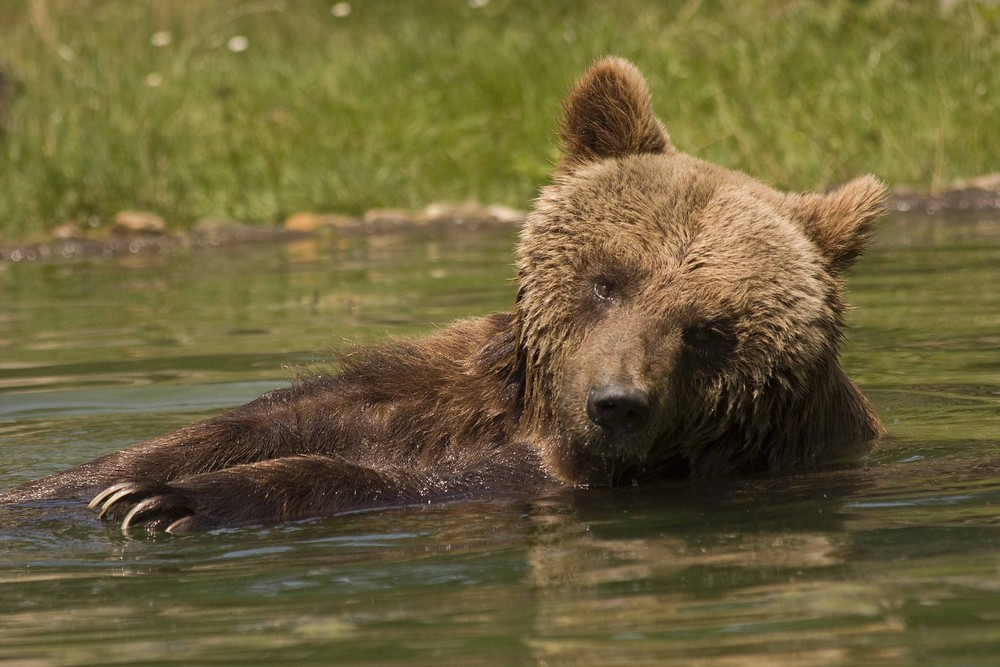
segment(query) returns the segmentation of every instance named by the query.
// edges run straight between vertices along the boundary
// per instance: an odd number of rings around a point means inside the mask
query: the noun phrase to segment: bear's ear
[[[645,79],[636,67],[628,61],[617,57],[608,57],[593,64],[572,89],[564,104],[564,115],[560,135],[563,144],[564,156],[559,168],[569,171],[580,165],[593,160],[642,153],[664,153],[673,151],[667,132],[652,111],[650,94]]]
[[[813,241],[827,260],[831,271],[839,274],[850,267],[871,241],[875,224],[885,213],[886,186],[870,174],[850,181],[834,191],[826,194],[792,194],[787,196],[786,205],[791,216],[802,224],[804,231]]]

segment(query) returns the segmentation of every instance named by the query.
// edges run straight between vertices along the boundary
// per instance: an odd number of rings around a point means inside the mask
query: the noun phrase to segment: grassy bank
[[[1000,137],[1000,8],[994,3],[966,2],[644,1],[565,2],[356,0],[350,3],[267,0],[193,2],[118,0],[6,0],[0,7],[0,239],[24,239],[70,220],[100,228],[117,209],[151,209],[179,227],[206,216],[273,222],[298,209],[354,213],[377,207],[417,208],[432,201],[471,199],[526,207],[557,156],[553,135],[560,99],[573,79],[596,56],[612,52],[634,59],[649,77],[657,108],[678,147],[789,188],[822,188],[861,172],[874,172],[890,182],[931,189],[957,178],[998,170]]]

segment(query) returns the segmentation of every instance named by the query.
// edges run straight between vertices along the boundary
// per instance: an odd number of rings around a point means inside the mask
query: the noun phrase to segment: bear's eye
[[[598,279],[594,284],[593,289],[594,295],[601,301],[611,303],[617,300],[618,298],[616,287],[612,281],[605,279]]]
[[[730,323],[722,320],[714,320],[699,323],[685,329],[682,335],[685,346],[698,357],[704,360],[711,359],[722,359],[732,353],[736,345],[736,336]]]

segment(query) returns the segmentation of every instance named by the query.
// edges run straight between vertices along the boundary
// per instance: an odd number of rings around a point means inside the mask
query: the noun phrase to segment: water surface
[[[952,220],[915,216],[887,221],[876,245],[849,276],[851,332],[843,361],[881,414],[891,435],[864,467],[764,479],[676,483],[615,490],[570,491],[528,501],[475,501],[360,513],[324,520],[181,537],[127,538],[100,523],[78,503],[0,509],[0,659],[36,665],[230,663],[541,664],[906,665],[993,665],[1000,653],[1000,218],[981,214]],[[300,373],[330,367],[328,350],[393,335],[420,335],[457,318],[508,308],[514,299],[512,231],[484,230],[434,235],[400,235],[137,256],[110,261],[0,265],[0,486],[4,487],[113,451],[250,399]]]

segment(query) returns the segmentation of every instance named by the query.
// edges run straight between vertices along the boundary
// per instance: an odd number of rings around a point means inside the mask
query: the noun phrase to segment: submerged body
[[[632,64],[611,57],[592,66],[569,95],[563,125],[564,158],[527,219],[519,247],[519,293],[513,311],[456,323],[434,336],[346,353],[339,375],[311,378],[199,423],[0,494],[0,503],[92,494],[103,518],[174,531],[295,519],[493,491],[529,492],[545,485],[605,485],[670,476],[700,476],[798,468],[860,452],[883,431],[871,408],[836,359],[843,330],[842,274],[862,251],[881,212],[883,185],[865,176],[828,195],[780,193],[752,179],[678,152],[652,111],[646,84]]]

